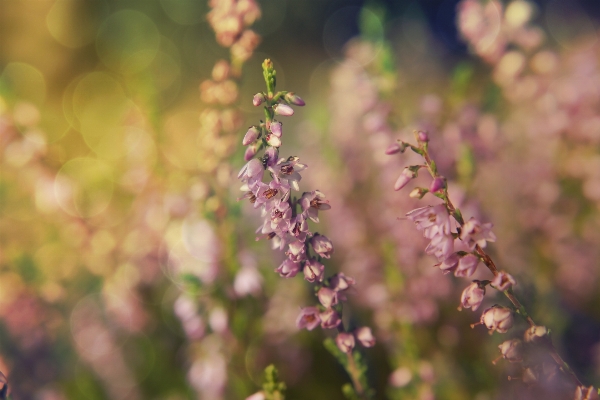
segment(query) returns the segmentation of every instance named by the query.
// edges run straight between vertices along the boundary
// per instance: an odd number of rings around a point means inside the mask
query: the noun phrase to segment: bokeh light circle
[[[160,42],[160,35],[157,27],[151,19],[141,12],[130,10],[123,10],[115,13],[105,20],[99,29],[96,41],[96,48],[98,56],[106,66],[114,71],[128,75],[138,73],[150,65],[157,53]]]

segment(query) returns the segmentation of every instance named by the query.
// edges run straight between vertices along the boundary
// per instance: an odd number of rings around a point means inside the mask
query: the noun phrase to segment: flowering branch
[[[489,286],[504,293],[514,307],[514,311],[522,316],[529,325],[524,336],[524,342],[542,345],[547,350],[557,367],[573,380],[580,391],[589,391],[581,382],[570,367],[561,357],[553,345],[546,327],[537,325],[513,292],[512,287],[516,282],[512,276],[498,269],[491,257],[484,250],[487,243],[495,241],[496,237],[491,231],[491,224],[482,224],[474,218],[465,221],[461,212],[450,200],[446,179],[438,172],[435,162],[429,154],[428,147],[429,137],[424,131],[415,132],[417,146],[401,141],[388,149],[387,154],[403,153],[408,147],[423,158],[425,164],[406,167],[394,186],[398,191],[416,176],[419,169],[426,168],[433,179],[429,188],[417,187],[410,193],[410,197],[421,198],[429,192],[444,201],[436,206],[429,206],[410,211],[407,215],[431,242],[426,249],[426,253],[436,256],[439,262],[438,266],[445,273],[453,272],[458,277],[469,277],[475,272],[478,264],[482,261],[493,275],[493,280],[476,280],[462,292],[460,308],[471,308],[475,311],[480,305],[485,294],[485,287]],[[513,326],[513,310],[499,305],[494,305],[484,311],[479,322],[470,326],[483,324],[492,332],[505,333]],[[513,362],[522,361],[521,354],[522,343],[518,338],[502,343],[499,347],[503,358]],[[523,374],[532,376],[537,380],[537,375],[542,373],[526,367]]]
[[[331,240],[324,235],[309,230],[308,220],[319,223],[318,212],[327,210],[331,208],[323,193],[318,190],[303,193],[299,198],[291,195],[292,190],[299,191],[300,172],[307,168],[297,157],[279,158],[279,151],[282,144],[283,124],[275,118],[294,115],[293,106],[304,106],[304,101],[292,92],[276,91],[276,72],[271,61],[267,59],[263,64],[263,74],[267,88],[266,92],[257,93],[252,100],[255,107],[263,105],[265,120],[249,128],[241,142],[247,147],[244,157],[247,162],[238,175],[243,184],[241,189],[254,208],[260,208],[264,221],[257,230],[258,238],[265,237],[271,240],[273,247],[285,252],[286,258],[275,271],[283,278],[292,278],[302,270],[305,280],[315,285],[314,291],[321,305],[302,308],[296,322],[298,327],[313,330],[319,325],[325,329],[338,329],[335,341],[338,351],[345,355],[342,361],[353,381],[354,389],[362,399],[372,396],[364,375],[366,368],[359,368],[352,353],[357,341],[365,347],[371,347],[376,343],[369,327],[361,327],[349,333],[342,324],[342,302],[346,300],[346,291],[356,282],[341,272],[325,279],[323,259],[329,259],[335,250]],[[270,182],[263,182],[264,171],[269,172]],[[264,150],[263,156],[255,157],[260,150]]]

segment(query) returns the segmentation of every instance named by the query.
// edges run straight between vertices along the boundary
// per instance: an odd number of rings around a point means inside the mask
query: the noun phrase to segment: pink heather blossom
[[[318,212],[320,210],[329,210],[331,207],[328,201],[324,200],[326,196],[321,192],[317,190],[310,192],[304,192],[300,200],[300,204],[303,212],[307,212],[307,216],[313,221],[319,223]]]
[[[305,102],[300,97],[296,95],[292,92],[287,92],[284,97],[287,102],[294,105],[299,106],[304,106]]]
[[[317,282],[322,282],[324,273],[324,265],[320,263],[316,260],[311,258],[305,262],[303,271],[306,280],[312,283]]]
[[[299,186],[298,182],[301,180],[301,176],[298,172],[303,170],[307,167],[306,165],[298,162],[300,158],[296,157],[290,157],[286,160],[282,159],[284,158],[279,159],[276,165],[268,169],[274,173],[275,179],[279,179],[284,180],[289,183],[291,187],[298,191],[299,190]]]
[[[310,243],[316,253],[321,257],[329,259],[334,250],[332,242],[325,236],[320,234],[316,234],[311,238]]]
[[[335,340],[337,346],[342,352],[347,353],[351,353],[355,345],[355,339],[353,335],[349,333],[347,333],[341,332],[343,333],[338,333]]]
[[[282,135],[282,123],[278,121],[272,121],[269,128],[271,133],[277,137],[279,137],[279,139]]]
[[[293,236],[298,240],[304,243],[308,234],[308,225],[305,214],[301,213],[295,217],[290,220],[289,229],[289,233]]]
[[[443,261],[439,264],[437,264],[442,272],[445,274],[452,272],[457,268],[460,258],[458,254],[457,253],[453,253],[450,255]]]
[[[480,283],[477,281],[475,281],[472,283],[463,290],[461,297],[461,307],[466,308],[472,308],[473,311],[476,311],[482,303],[485,293],[485,287],[481,287]]]
[[[510,362],[518,362],[522,360],[521,353],[522,341],[518,339],[512,339],[506,341],[502,343],[498,346],[500,350],[502,357]]]
[[[397,143],[393,143],[386,149],[385,154],[389,155],[393,155],[402,152],[402,147]]]
[[[256,295],[260,293],[262,286],[262,277],[261,275],[254,266],[243,266],[237,273],[235,277],[233,286],[235,294],[239,297],[250,295]]]
[[[429,190],[431,193],[435,193],[445,188],[446,185],[445,180],[443,177],[437,177],[432,180],[432,181],[430,185]]]
[[[337,327],[341,322],[340,316],[335,310],[331,309],[327,309],[319,314],[321,321],[321,327],[324,329],[331,329]]]
[[[516,282],[514,278],[509,274],[505,272],[501,271],[494,278],[491,282],[491,285],[497,289],[497,290],[502,291],[509,289],[512,286],[516,284]]]
[[[278,149],[273,147],[268,147],[265,151],[264,155],[262,159],[267,168],[272,167],[277,163],[278,159]]]
[[[368,348],[374,346],[376,342],[375,338],[372,333],[371,329],[368,327],[361,327],[357,329],[356,329],[354,333],[355,336],[359,343],[363,346]]]
[[[406,214],[407,218],[414,222],[418,230],[422,230],[424,237],[431,239],[439,234],[449,235],[451,231],[450,217],[444,204],[439,204],[435,206],[428,206],[416,209],[411,211]]]
[[[280,147],[282,144],[281,138],[271,133],[268,133],[265,137],[265,139],[269,145],[270,146],[276,147]]]
[[[394,190],[398,191],[399,190],[406,186],[412,179],[416,177],[416,174],[407,167],[402,172],[400,176],[395,183],[394,188]]]
[[[256,126],[251,126],[246,133],[243,139],[242,143],[245,147],[246,146],[255,142],[258,138],[260,134],[260,129]]]
[[[352,278],[347,276],[343,273],[338,273],[334,275],[329,279],[330,284],[330,288],[334,290],[339,292],[347,290],[351,286],[355,284],[355,280]]]
[[[429,137],[427,133],[423,131],[419,131],[417,134],[417,140],[424,143],[429,142]]]
[[[263,391],[259,391],[246,398],[245,400],[267,400]]]
[[[238,174],[238,178],[243,182],[249,183],[259,181],[261,180],[263,175],[264,169],[260,161],[256,159],[251,159],[248,163],[244,165]]]
[[[295,262],[289,259],[287,259],[282,262],[282,264],[274,271],[279,273],[281,277],[287,278],[291,278],[295,276],[300,271],[301,265],[299,262]]]
[[[442,261],[449,257],[454,251],[454,238],[450,235],[438,234],[432,238],[425,250],[426,254],[434,255],[438,260],[438,261]]]
[[[246,161],[250,161],[256,154],[258,150],[258,145],[250,145],[246,150],[244,156],[244,160]]]
[[[492,224],[490,223],[482,224],[478,221],[472,218],[464,224],[460,237],[470,249],[474,249],[477,244],[482,248],[486,248],[486,241],[495,242],[496,237],[491,231]]]
[[[480,261],[478,257],[472,254],[467,254],[459,260],[457,269],[455,271],[455,277],[467,277],[471,276],[475,272]]]
[[[301,309],[301,311],[296,321],[296,326],[300,329],[306,328],[308,331],[315,329],[321,322],[320,314],[317,307],[306,307]]]
[[[294,110],[290,106],[285,104],[279,103],[280,104],[276,104],[273,108],[274,113],[278,115],[285,116],[290,116],[294,114]]]
[[[497,305],[495,305],[483,311],[480,321],[491,331],[495,330],[501,333],[505,333],[512,327],[513,323],[513,318],[512,311],[508,308]]]
[[[254,95],[253,100],[252,102],[254,106],[259,106],[265,101],[265,97],[263,93],[258,93]]]
[[[305,243],[297,240],[289,243],[288,250],[285,254],[288,255],[288,258],[293,261],[298,262],[302,261],[306,259],[305,247]]]
[[[317,296],[321,304],[327,309],[338,303],[337,292],[329,288],[325,287],[321,287],[317,292]]]

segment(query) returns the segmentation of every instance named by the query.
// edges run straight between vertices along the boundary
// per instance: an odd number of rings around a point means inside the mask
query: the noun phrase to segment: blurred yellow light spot
[[[514,51],[510,51],[505,54],[502,58],[498,64],[494,73],[496,81],[500,83],[506,83],[512,81],[523,69],[525,65],[525,57],[520,52]]]
[[[77,262],[77,255],[62,243],[55,242],[46,244],[41,247],[35,252],[34,257],[35,263],[48,281],[56,281],[70,278],[76,270]]]
[[[51,35],[56,41],[65,46],[71,48],[79,48],[85,46],[93,41],[102,16],[107,12],[107,6],[102,2],[83,2],[79,0],[56,0],[46,16],[46,24]]]
[[[550,51],[541,51],[532,58],[531,62],[531,66],[533,70],[537,73],[541,74],[545,74],[553,72],[558,66],[559,61],[557,55]]]
[[[165,130],[166,136],[161,146],[164,155],[173,165],[179,168],[189,170],[195,169],[198,160],[203,158],[202,150],[195,143],[195,137],[194,133],[199,130],[198,115],[196,112],[189,111],[175,114],[167,118],[165,125]],[[203,150],[207,152],[211,149],[207,148]]]
[[[111,168],[105,163],[100,160],[89,158],[77,158],[71,160],[64,164],[56,175],[54,189],[55,195],[58,203],[63,210],[71,215],[85,218],[89,218],[104,212],[110,203],[113,193],[114,187]]]
[[[43,74],[36,68],[28,64],[20,62],[13,62],[6,65],[0,77],[0,83],[7,86],[13,96],[21,100],[26,100],[40,106],[46,100],[46,83]]]
[[[3,310],[4,308],[12,303],[23,289],[23,283],[21,278],[18,274],[11,272],[6,272],[0,275],[0,310]]]
[[[522,26],[530,20],[532,16],[533,12],[533,8],[531,4],[525,1],[518,0],[512,2],[507,6],[505,14],[505,18],[507,23],[513,27],[518,27]]]
[[[100,255],[105,255],[109,253],[114,249],[116,245],[116,241],[113,234],[106,230],[101,230],[96,232],[92,238],[90,244],[94,253]]]
[[[148,67],[155,57],[160,43],[160,37],[158,29],[152,20],[141,12],[130,10],[123,10],[115,13],[106,19],[98,31],[96,42],[97,53],[102,62],[110,69],[127,75],[137,73]]]

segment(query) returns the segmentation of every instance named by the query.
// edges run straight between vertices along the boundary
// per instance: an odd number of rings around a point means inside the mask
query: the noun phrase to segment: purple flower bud
[[[512,286],[516,284],[516,282],[513,277],[509,274],[505,272],[499,272],[494,278],[491,283],[491,285],[497,289],[497,290],[502,291],[506,290]]]
[[[300,270],[301,265],[299,262],[295,262],[289,259],[287,259],[282,262],[282,264],[274,271],[279,273],[281,277],[287,278],[291,278],[295,276]]]
[[[435,193],[442,189],[446,187],[445,180],[443,177],[436,177],[431,183],[429,189],[430,192]]]
[[[265,151],[263,158],[263,160],[264,164],[268,167],[274,166],[277,163],[278,159],[278,150],[274,147],[268,147]]]
[[[521,353],[522,342],[518,339],[512,339],[504,342],[498,346],[500,350],[502,357],[510,362],[518,362],[522,360]]]
[[[417,137],[418,141],[423,142],[425,142],[424,143],[429,141],[429,138],[427,133],[423,131],[419,131],[417,134]]]
[[[317,327],[321,323],[321,319],[319,315],[319,311],[317,307],[306,307],[301,309],[301,311],[296,321],[296,326],[300,329],[305,328],[310,331]]]
[[[273,109],[275,113],[275,114],[283,116],[290,116],[294,114],[294,110],[289,106],[285,104],[279,103],[274,106]]]
[[[361,327],[357,329],[356,329],[354,333],[354,334],[361,345],[368,348],[374,346],[376,342],[375,338],[372,334],[371,329],[368,327]]]
[[[270,130],[272,134],[278,137],[281,137],[282,135],[282,123],[278,121],[272,121],[270,125]]]
[[[343,291],[347,290],[350,286],[355,284],[355,280],[353,278],[345,276],[345,273],[338,273],[333,276],[329,279],[330,283],[330,288],[336,291]]]
[[[324,265],[320,263],[316,260],[311,258],[305,263],[303,271],[306,280],[310,282],[322,282],[323,278],[324,269]]]
[[[385,154],[390,155],[396,154],[402,152],[402,147],[397,143],[395,143],[391,145],[386,149]]]
[[[325,329],[331,329],[337,327],[341,322],[340,316],[335,310],[331,309],[327,309],[326,311],[320,313],[319,316],[321,320],[321,327]]]
[[[265,97],[263,93],[258,93],[254,95],[253,100],[253,105],[255,106],[259,106],[265,101]]]
[[[529,343],[534,342],[538,342],[544,339],[549,340],[548,336],[548,329],[544,326],[534,325],[526,330],[524,334],[524,338],[525,342]]]
[[[413,179],[416,176],[415,173],[408,168],[405,168],[402,172],[400,176],[397,180],[394,186],[394,190],[398,191],[408,184],[412,178]]]
[[[321,287],[317,292],[317,296],[320,302],[325,308],[329,308],[338,303],[337,292],[329,288],[325,287]]]
[[[255,126],[251,126],[246,133],[243,139],[242,145],[246,146],[255,142],[259,136],[260,135],[260,131],[259,127]]]
[[[463,290],[461,297],[461,306],[464,308],[472,308],[473,311],[476,311],[482,303],[485,293],[485,287],[481,287],[478,281],[475,281]]]
[[[484,311],[481,317],[480,322],[484,324],[491,332],[495,330],[501,333],[505,333],[512,327],[513,323],[513,318],[512,311],[508,308],[497,305],[494,305]]]
[[[475,272],[480,261],[478,257],[472,254],[468,254],[459,260],[457,269],[455,271],[455,277],[467,277],[471,276]]]
[[[244,156],[244,160],[246,161],[250,161],[256,154],[258,150],[258,146],[256,145],[252,145],[254,146],[249,146],[246,150]]]
[[[342,352],[347,353],[351,353],[355,345],[355,340],[353,335],[349,333],[338,333],[335,340],[337,346]]]
[[[275,147],[280,147],[282,143],[280,138],[275,135],[271,133],[270,133],[266,135],[266,140],[269,145]]]
[[[299,106],[303,106],[306,104],[305,103],[300,97],[296,95],[292,92],[287,92],[284,97],[287,102],[294,105]]]
[[[325,235],[316,234],[312,237],[310,242],[312,246],[314,251],[322,257],[329,259],[334,250],[332,243]]]

